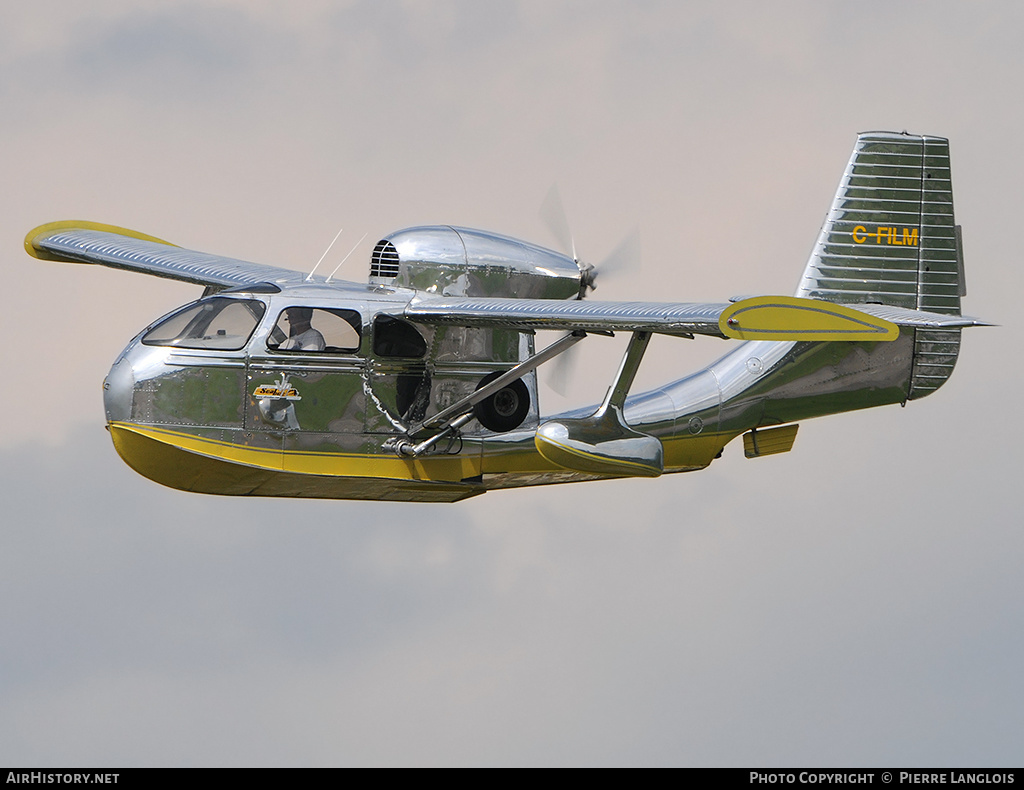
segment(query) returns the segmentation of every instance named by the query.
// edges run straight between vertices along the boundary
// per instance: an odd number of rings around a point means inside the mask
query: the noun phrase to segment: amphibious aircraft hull
[[[534,428],[490,437],[463,438],[458,455],[438,454],[405,459],[373,443],[374,452],[343,452],[322,441],[316,450],[305,448],[299,436],[281,432],[275,445],[253,440],[251,432],[185,425],[160,425],[115,420],[108,423],[116,449],[126,463],[142,475],[170,487],[198,493],[412,501],[453,502],[493,490],[628,476],[628,472],[606,474],[572,471],[550,461],[537,451]],[[706,468],[732,440],[752,430],[762,430],[826,414],[908,401],[914,370],[914,329],[892,343],[785,343],[757,341],[743,343],[706,370],[626,400],[625,418],[633,429],[658,438],[663,448],[665,474]],[[554,421],[586,416],[595,406],[548,418]]]
[[[117,453],[135,472],[166,486],[188,492],[227,495],[437,502],[454,502],[497,489],[608,479],[621,476],[573,472],[548,461],[535,450],[532,435],[522,437],[518,443],[507,443],[477,464],[451,464],[449,458],[400,459],[393,456],[288,451],[270,454],[237,444],[205,438],[190,433],[128,423],[112,423],[108,425]],[[666,456],[672,464],[665,473],[697,470],[706,467],[737,434],[710,434],[699,437],[682,437],[666,442]],[[476,471],[465,478],[457,476]]]

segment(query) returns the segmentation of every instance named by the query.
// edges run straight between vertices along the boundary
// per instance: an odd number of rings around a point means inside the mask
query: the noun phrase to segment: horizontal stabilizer
[[[971,316],[955,315],[919,310],[872,302],[870,303],[853,303],[846,306],[859,311],[889,321],[902,327],[923,328],[960,328],[972,326],[996,326],[996,325]],[[763,294],[748,294],[729,297],[729,302],[735,303],[755,298]]]
[[[849,305],[856,310],[891,322],[899,326],[924,329],[957,328],[976,326],[995,326],[995,325],[974,317],[930,312],[872,303]]]

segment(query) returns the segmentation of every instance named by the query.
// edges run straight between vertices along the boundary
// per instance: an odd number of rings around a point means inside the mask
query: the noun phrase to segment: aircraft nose
[[[108,422],[119,421],[126,421],[130,419],[134,386],[134,375],[132,366],[127,357],[123,357],[114,364],[103,383],[106,417]]]

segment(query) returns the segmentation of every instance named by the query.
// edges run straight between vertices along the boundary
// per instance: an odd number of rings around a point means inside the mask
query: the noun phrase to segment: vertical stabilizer
[[[944,138],[884,132],[861,133],[796,294],[840,303],[877,303],[960,316],[960,297],[966,294],[959,229],[954,218],[948,141]],[[960,329],[916,330],[913,363],[908,399],[922,398],[942,385],[951,375],[959,351]]]
[[[796,295],[843,303],[872,302],[948,314],[960,315],[960,297],[964,292],[958,230],[954,220],[948,141],[942,138],[883,132],[861,133]]]

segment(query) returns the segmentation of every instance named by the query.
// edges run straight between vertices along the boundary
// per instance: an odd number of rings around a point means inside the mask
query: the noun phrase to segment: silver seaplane
[[[737,436],[749,458],[790,451],[801,419],[918,399],[938,389],[954,371],[962,328],[984,323],[960,314],[965,285],[960,229],[955,223],[947,139],[902,133],[861,133],[795,296],[760,296],[719,303],[600,302],[582,299],[594,285],[594,270],[569,255],[490,232],[447,226],[412,227],[387,235],[373,248],[367,285],[188,250],[127,229],[79,221],[51,223],[32,230],[25,239],[27,253],[42,260],[98,264],[203,285],[203,297],[157,320],[137,335],[115,361],[103,384],[107,423],[117,452],[136,472],[172,488],[212,494],[451,502],[497,489],[702,470]],[[536,370],[592,333],[632,333],[621,364],[600,405],[551,416],[540,416]],[[699,334],[742,341],[709,367],[648,392],[629,394],[652,333],[691,338]],[[537,329],[566,333],[541,351],[535,349]]]

